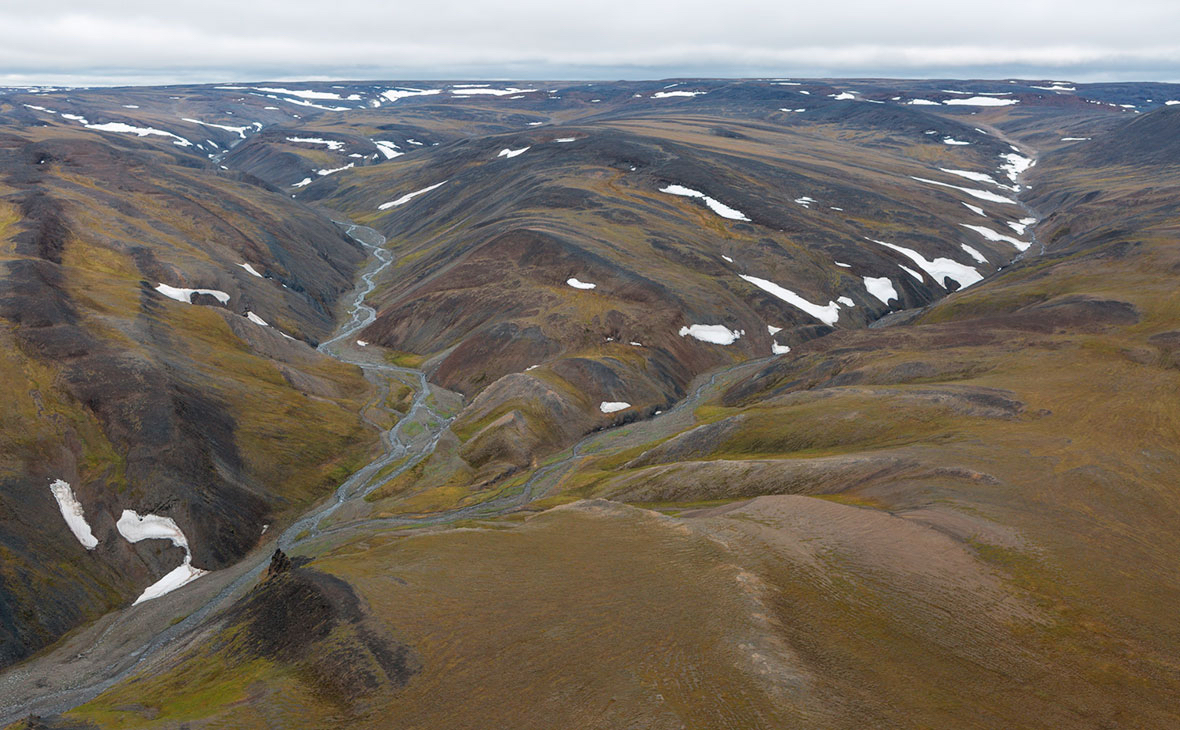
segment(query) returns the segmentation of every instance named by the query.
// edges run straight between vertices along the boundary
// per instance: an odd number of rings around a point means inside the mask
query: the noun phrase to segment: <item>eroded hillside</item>
[[[15,401],[5,508],[36,501],[38,512],[5,520],[5,605],[30,605],[12,576],[85,576],[52,592],[75,612],[42,627],[13,610],[12,630],[47,638],[130,599],[181,553],[120,540],[113,524],[121,508],[172,516],[191,538],[194,564],[214,571],[165,597],[111,614],[1,678],[13,713],[54,714],[47,727],[385,726],[434,727],[1167,727],[1177,723],[1176,542],[1176,214],[1179,114],[1167,85],[1077,87],[1055,82],[812,82],[785,80],[616,84],[361,84],[97,91],[51,100],[35,94],[0,108],[11,121],[6,317]],[[374,318],[340,347],[403,378],[372,388],[356,370],[306,347],[328,337],[365,252],[329,221],[357,221],[382,233],[394,262],[372,274]],[[378,409],[410,448],[308,524],[286,532],[267,573],[255,579],[276,544],[254,526],[290,520],[364,460]],[[61,522],[48,482],[71,483],[100,544],[88,552]],[[125,116],[177,137],[86,128]],[[199,605],[209,618],[144,644]],[[140,651],[103,685],[102,664]],[[222,291],[176,302],[166,287]],[[59,567],[33,564],[35,551],[68,557]],[[433,383],[425,392],[410,375],[419,367]],[[210,134],[197,150],[191,124]]]

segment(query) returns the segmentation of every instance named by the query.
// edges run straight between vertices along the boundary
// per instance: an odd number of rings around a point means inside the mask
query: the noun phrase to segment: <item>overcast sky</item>
[[[1180,0],[819,0],[594,0],[587,2],[520,0],[434,0],[414,2],[383,0],[210,0],[182,3],[157,0],[0,0],[0,84],[49,83],[88,84],[314,79],[569,79],[662,78],[680,76],[865,76],[1018,77],[1072,80],[1180,80]]]

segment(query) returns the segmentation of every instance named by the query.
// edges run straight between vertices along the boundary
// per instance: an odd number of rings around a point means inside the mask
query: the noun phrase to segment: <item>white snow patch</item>
[[[304,179],[298,182],[293,184],[292,187],[300,188],[310,184],[313,181],[311,177],[305,177]]]
[[[505,96],[516,94],[529,93],[538,91],[537,89],[508,87],[504,89],[466,87],[462,88],[451,88],[450,93],[457,95],[482,95]]]
[[[22,104],[27,108],[38,111],[50,114],[58,114],[55,110],[48,109],[44,107],[28,104]]]
[[[943,104],[948,105],[977,106],[1009,106],[1019,103],[1019,99],[1004,99],[991,96],[974,96],[967,98],[957,98],[944,100]]]
[[[810,205],[816,202],[816,200],[808,196],[803,196],[792,201],[806,208],[810,208]]]
[[[1036,218],[1029,217],[1020,219],[1018,222],[1007,222],[1007,225],[1020,235],[1024,235],[1026,228],[1031,225],[1037,222]]]
[[[969,255],[979,263],[984,264],[989,263],[987,259],[983,256],[983,254],[976,249],[966,244],[960,244],[962,249]]]
[[[966,224],[959,224],[978,233],[986,239],[995,242],[1008,242],[1021,251],[1028,249],[1031,244],[1009,236],[1000,233],[992,229],[982,226]]]
[[[416,197],[434,190],[442,186],[449,181],[445,180],[444,181],[420,190],[404,195],[397,199],[377,206],[379,210],[384,210],[404,204]]]
[[[723,325],[692,324],[679,330],[680,337],[689,336],[702,341],[722,345],[730,345],[745,333],[741,330],[730,330]]]
[[[993,178],[990,174],[970,171],[944,168],[938,168],[943,172],[950,174],[959,176],[977,182],[984,182],[1006,189],[1012,189],[1007,186],[1000,183]]]
[[[771,345],[772,354],[777,355],[786,354],[790,352],[790,347],[786,345],[781,345],[776,341],[772,340],[772,347]]]
[[[854,307],[856,303],[852,299],[846,296],[839,296],[836,301],[841,304],[847,307]]]
[[[929,260],[916,251],[898,245],[872,239],[867,239],[873,242],[899,252],[909,258],[936,281],[946,289],[946,279],[954,279],[962,289],[980,281],[983,277],[977,270],[944,257]]]
[[[442,93],[442,89],[416,89],[407,88],[403,89],[393,89],[382,92],[381,96],[390,102],[394,102],[400,99],[409,97],[434,95]]]
[[[840,305],[836,302],[831,301],[826,305],[817,305],[803,298],[791,291],[771,281],[743,274],[739,277],[813,316],[828,325],[834,325],[838,321]]]
[[[1015,152],[1010,153],[1004,153],[999,156],[1005,161],[1000,165],[1000,169],[1007,174],[1011,181],[1015,183],[1020,175],[1035,164],[1035,160],[1024,156]]]
[[[326,169],[321,169],[316,171],[316,174],[320,176],[325,176],[353,168],[356,163],[349,163],[346,165],[338,168]]]
[[[726,255],[722,255],[721,258],[730,263],[734,263],[734,260],[730,257]]]
[[[236,126],[222,125],[204,122],[193,118],[182,118],[183,121],[197,124],[203,126],[220,129],[238,134],[240,138],[245,139],[246,136],[245,132],[251,128],[248,126],[238,127]]]
[[[830,97],[836,100],[854,100],[856,97],[854,93],[848,92],[844,92],[837,94],[829,94]]]
[[[90,124],[82,120],[86,128],[99,131],[134,134],[140,137],[154,135],[170,137],[175,140],[173,144],[184,147],[192,146],[191,141],[167,131],[144,127],[138,127],[124,123],[116,122],[97,124]],[[63,114],[62,117],[71,118]]]
[[[906,103],[909,105],[939,105],[939,102],[920,98],[912,99]]]
[[[330,151],[337,151],[344,148],[344,143],[335,140],[331,140],[315,137],[287,137],[285,141],[297,143],[313,144],[326,146]]]
[[[531,148],[530,146],[526,146],[526,147],[516,150],[505,148],[496,157],[504,157],[510,159],[522,154]]]
[[[710,209],[722,217],[734,220],[747,221],[751,220],[739,211],[724,204],[698,191],[678,185],[669,185],[659,190],[663,193],[702,199]]]
[[[921,273],[918,272],[903,265],[899,264],[899,268],[906,272],[915,279],[920,282],[924,282],[924,279]]]
[[[137,109],[141,108],[137,105],[129,104],[125,104],[124,103],[123,108],[133,109]]]
[[[231,296],[227,293],[219,290],[207,289],[195,289],[174,287],[161,283],[154,289],[165,296],[178,301],[191,304],[191,297],[195,294],[204,294],[212,296],[217,299],[220,303],[227,304]]]
[[[623,410],[631,407],[631,404],[627,402],[605,401],[600,403],[599,409],[603,414],[608,414]]]
[[[596,284],[587,282],[583,282],[573,277],[567,279],[566,284],[577,289],[588,290],[596,288]]]
[[[839,267],[846,268],[851,268],[851,265],[849,264],[837,261],[834,261],[835,265]]]
[[[263,319],[251,311],[247,311],[245,315],[248,320],[256,324],[263,326],[269,326],[267,322]]]
[[[555,143],[568,143],[575,142],[577,138],[571,137],[566,138],[557,138],[551,141]]]
[[[378,140],[372,140],[379,151],[386,159],[391,159],[404,154],[396,144],[390,141]]]
[[[141,516],[132,510],[124,510],[116,525],[119,532],[124,538],[133,543],[146,539],[169,539],[175,546],[183,548],[186,554],[183,563],[150,586],[135,600],[134,605],[162,596],[196,579],[207,572],[191,565],[191,551],[187,539],[174,520],[168,517],[149,514]]]
[[[252,87],[256,90],[266,93],[273,93],[289,95],[304,99],[331,100],[342,100],[345,98],[338,94],[331,92],[323,92],[308,90],[295,90],[277,87]],[[351,100],[359,100],[360,96],[355,95],[348,97]]]
[[[242,263],[237,264],[252,275],[263,279],[263,275],[256,270],[251,264],[247,263]]]
[[[50,489],[57,502],[60,511],[68,527],[84,548],[88,550],[94,549],[98,544],[98,540],[94,536],[90,526],[85,518],[83,506],[76,498],[69,483],[61,479],[55,479],[50,485]]]
[[[982,208],[968,203],[961,203],[970,210],[981,216],[986,217],[986,214]]]
[[[942,142],[947,145],[957,146],[970,145],[970,142],[958,140],[952,137],[948,136],[943,138]]]
[[[1062,137],[1061,141],[1065,142],[1070,141],[1088,141],[1093,138],[1087,137]]]
[[[873,296],[880,300],[884,304],[888,305],[890,300],[900,300],[891,280],[887,277],[872,277],[864,276],[863,281],[867,291]]]
[[[692,97],[709,93],[705,91],[693,91],[679,90],[677,91],[662,91],[654,93],[651,97],[657,99],[661,98],[680,97]]]
[[[358,339],[357,341],[356,339],[356,344],[361,347],[367,347],[369,343],[366,341]]]
[[[767,324],[768,333],[772,336],[776,334],[784,328],[779,327],[775,327]]]
[[[929,184],[958,190],[979,199],[991,202],[1005,203],[1017,205],[1016,201],[989,191],[962,187],[923,178],[911,176],[912,179]]]

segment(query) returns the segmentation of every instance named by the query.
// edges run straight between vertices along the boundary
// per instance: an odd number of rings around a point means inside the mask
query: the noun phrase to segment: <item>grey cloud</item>
[[[601,0],[592,4],[456,0],[396,5],[380,0],[336,0],[331,3],[209,0],[198,5],[132,0],[44,0],[0,8],[0,83],[167,83],[253,78],[628,78],[694,75],[1060,76],[1079,80],[1121,78],[1172,80],[1180,77],[1180,4],[1164,0],[1068,0],[992,0],[974,3],[916,0],[900,3],[836,0],[826,3],[788,4],[775,0],[655,0]]]

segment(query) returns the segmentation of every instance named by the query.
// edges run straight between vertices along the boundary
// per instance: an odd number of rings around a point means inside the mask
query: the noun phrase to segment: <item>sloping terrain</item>
[[[0,119],[0,342],[3,382],[0,517],[0,664],[18,659],[86,619],[125,603],[182,561],[180,545],[160,548],[160,541],[132,544],[116,525],[125,510],[168,517],[185,535],[195,567],[211,571],[234,563],[256,544],[266,525],[303,510],[357,465],[375,438],[356,415],[370,388],[355,370],[318,355],[310,347],[334,328],[335,301],[348,290],[364,253],[325,218],[231,173],[209,171],[183,152],[119,135],[104,136],[66,124],[23,128],[10,108]],[[67,531],[48,485],[60,481],[66,484],[98,543],[87,547]]]
[[[341,443],[365,443],[356,416],[370,394],[354,372],[276,334],[265,351],[255,337],[213,378],[205,361],[218,352],[212,322],[241,338],[274,333],[241,317],[244,307],[308,343],[323,339],[362,254],[326,220],[344,216],[382,232],[396,260],[373,275],[373,319],[349,346],[371,359],[424,370],[443,389],[421,394],[455,420],[410,422],[421,446],[288,543],[259,582],[224,569],[156,604],[152,621],[218,607],[129,672],[44,727],[888,727],[1174,727],[1180,688],[1176,631],[1177,393],[1177,108],[1166,85],[1093,89],[1056,82],[761,81],[594,85],[300,85],[180,90],[182,104],[255,113],[313,105],[243,135],[228,154],[195,153],[167,138],[105,144],[171,160],[150,170],[227,197],[308,226],[264,255],[199,236],[133,231],[169,269],[98,267],[97,243],[70,269],[69,250],[110,225],[82,227],[83,203],[59,204],[68,242],[56,263],[48,226],[22,198],[9,220],[12,262],[62,272],[43,287],[72,294],[38,340],[21,318],[10,328],[23,371],[70,366],[34,350],[65,322],[142,349],[203,396],[217,383],[222,412],[276,428],[243,451],[323,436],[337,417]],[[270,520],[321,495],[326,452],[299,447],[270,463],[283,488],[209,497],[237,511],[214,521],[229,530],[259,497]],[[262,362],[285,373],[278,395],[319,383],[322,412],[291,425],[244,395]],[[101,652],[107,634],[135,647],[135,607],[61,649]],[[158,319],[204,346],[203,357],[148,339],[122,319]],[[88,555],[63,526],[44,484],[58,473],[30,471],[60,549]],[[101,403],[83,402],[74,439],[86,447],[110,438]],[[155,299],[157,283],[230,292],[229,308],[195,294],[197,306]],[[120,318],[108,277],[145,281]],[[159,91],[102,93],[161,115]],[[53,161],[46,195],[70,202],[63,162]],[[83,142],[94,135],[54,121],[31,132]],[[304,245],[318,246],[333,273],[300,269]],[[89,517],[97,489],[80,471],[69,473]],[[404,414],[413,386],[383,392],[388,408]],[[174,513],[187,532],[196,500],[185,492]],[[128,580],[114,558],[95,582]],[[179,197],[153,211],[152,228],[182,204]],[[268,265],[269,282],[234,264]],[[96,517],[101,549],[115,541]],[[89,462],[111,470],[104,451]]]

